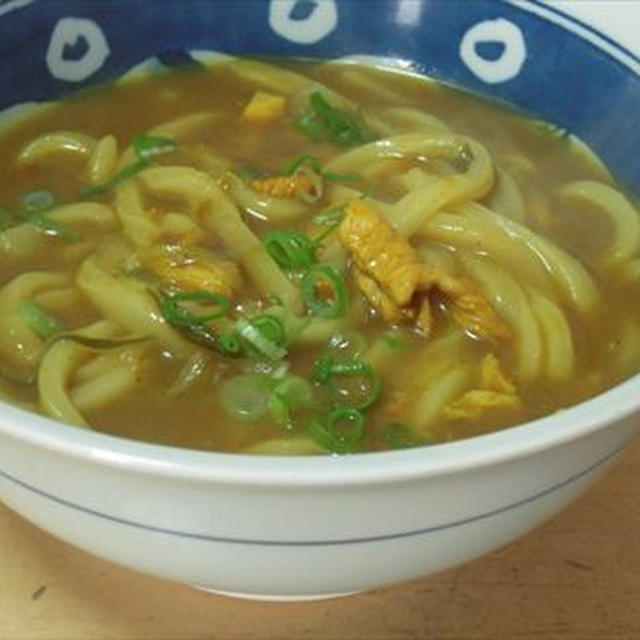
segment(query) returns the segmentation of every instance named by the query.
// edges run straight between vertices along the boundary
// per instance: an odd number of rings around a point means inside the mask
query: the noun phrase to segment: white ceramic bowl
[[[35,524],[78,547],[133,569],[207,589],[253,597],[280,598],[309,598],[366,589],[422,576],[459,564],[505,544],[557,513],[587,487],[634,437],[640,427],[640,377],[636,377],[587,402],[530,424],[463,441],[414,450],[340,457],[287,459],[206,453],[143,444],[71,428],[0,403],[0,495],[3,501]],[[638,41],[629,37],[628,24],[640,24],[639,4],[623,2],[609,11],[594,3],[578,3],[571,9],[581,11],[612,41],[533,2],[523,9],[583,36],[604,55],[624,58],[628,54],[614,43],[617,39],[640,52]],[[34,8],[24,2],[0,3],[0,26],[15,13],[25,22]],[[412,3],[398,2],[398,16],[411,20]],[[624,68],[624,78],[638,78],[632,55]],[[96,62],[85,61],[85,70]]]

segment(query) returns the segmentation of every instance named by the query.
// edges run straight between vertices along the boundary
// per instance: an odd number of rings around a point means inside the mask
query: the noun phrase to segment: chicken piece
[[[181,248],[155,247],[143,252],[141,256],[141,264],[155,272],[168,287],[182,291],[197,291],[204,290],[219,293],[231,298],[241,283],[241,276],[236,263],[219,258],[210,252],[202,250],[185,251]]]
[[[444,412],[444,416],[449,419],[476,419],[481,417],[486,411],[493,410],[518,410],[521,406],[521,402],[519,396],[488,390],[473,390],[469,391],[446,407]]]
[[[514,384],[508,380],[502,371],[497,357],[493,353],[489,353],[484,357],[481,367],[481,387],[485,389],[508,394],[516,394],[516,388]]]
[[[268,123],[282,118],[285,112],[286,104],[286,99],[282,96],[261,91],[257,91],[254,95],[251,100],[244,109],[242,116],[243,120],[253,123]]]
[[[476,289],[473,283],[466,279],[451,276],[439,268],[430,267],[425,265],[422,269],[419,287],[422,291],[439,290],[452,304],[451,313],[458,324],[474,335],[489,340],[507,339],[512,335],[509,327],[498,315],[488,302]]]
[[[390,297],[383,291],[375,280],[365,275],[356,268],[355,277],[357,286],[373,307],[379,309],[384,319],[391,324],[399,324],[410,319],[412,310],[404,310],[392,301]]]
[[[476,419],[482,416],[488,410],[516,410],[522,407],[521,398],[517,395],[515,385],[506,378],[495,355],[490,353],[486,355],[481,365],[480,388],[468,391],[445,408],[444,414],[447,419]]]
[[[393,229],[373,206],[360,199],[351,202],[347,207],[345,216],[339,228],[339,237],[342,244],[350,254],[355,264],[361,272],[375,280],[396,305],[405,306],[409,304],[417,288],[421,275],[422,266],[418,254],[408,242]]]
[[[253,181],[250,185],[254,190],[267,195],[282,198],[296,198],[303,199],[313,197],[317,187],[310,178],[305,175],[299,173],[292,175],[272,177]]]
[[[350,254],[357,269],[356,283],[374,307],[378,308],[389,322],[395,322],[401,312],[405,322],[415,320],[417,328],[427,336],[432,329],[432,315],[428,296],[432,293],[442,293],[451,305],[453,318],[462,326],[475,335],[491,340],[508,338],[511,334],[510,330],[470,281],[452,276],[441,269],[423,264],[417,252],[406,239],[394,230],[374,207],[361,200],[354,200],[347,207],[345,217],[339,228],[340,242]]]

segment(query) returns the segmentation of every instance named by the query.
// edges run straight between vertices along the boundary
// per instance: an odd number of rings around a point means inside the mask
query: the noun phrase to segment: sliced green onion
[[[308,430],[312,438],[324,448],[336,453],[351,453],[359,450],[365,431],[365,419],[361,412],[356,409],[348,408],[339,408],[332,411],[324,420],[315,419],[310,422]]]
[[[85,187],[80,190],[80,198],[89,198],[101,196],[107,193],[122,183],[128,180],[151,165],[150,160],[144,159],[140,159],[135,162],[122,168],[120,171],[115,174],[108,180],[102,183]]]
[[[132,145],[137,157],[136,161],[124,167],[108,180],[100,184],[84,187],[80,192],[80,196],[86,198],[97,197],[103,195],[122,183],[128,180],[150,166],[155,158],[160,155],[174,151],[176,147],[175,142],[169,138],[157,136],[149,136],[145,134],[138,134],[133,138]]]
[[[181,330],[186,339],[206,348],[216,351],[222,355],[233,358],[247,357],[253,354],[273,361],[282,359],[287,353],[285,346],[290,342],[283,321],[278,317],[270,313],[259,314],[251,318],[242,317],[235,321],[232,332],[219,334],[205,324],[213,320],[224,316],[230,311],[231,301],[223,295],[207,291],[177,293],[167,296],[160,302],[160,309],[167,322]],[[212,303],[217,307],[214,312],[201,315],[197,315],[182,305],[186,302],[197,302]]]
[[[343,220],[346,215],[346,205],[341,205],[329,208],[322,211],[312,218],[313,223],[319,226],[327,226],[334,227],[339,225]]]
[[[240,375],[225,381],[220,387],[220,397],[222,406],[229,415],[243,420],[254,421],[264,417],[268,410],[268,403],[274,387],[274,382],[268,375],[257,373],[249,373]]]
[[[47,339],[63,331],[65,327],[60,320],[46,311],[39,305],[35,302],[31,300],[23,300],[18,305],[17,310],[19,315],[26,326],[43,339]]]
[[[241,318],[234,324],[234,329],[238,335],[261,355],[271,360],[279,360],[287,355],[287,350],[262,333],[261,329],[253,325],[251,321],[245,318]]]
[[[176,327],[186,339],[197,345],[216,352],[226,357],[233,358],[243,358],[247,356],[247,352],[244,344],[240,338],[235,333],[223,334],[218,334],[209,327],[202,325],[177,326]]]
[[[231,301],[225,296],[213,292],[205,291],[177,293],[166,295],[153,290],[149,291],[157,301],[161,312],[167,322],[178,329],[185,339],[207,349],[218,352],[225,357],[238,358],[247,356],[245,345],[236,333],[219,334],[205,323],[225,315],[230,311]],[[214,312],[199,316],[183,306],[183,302],[213,304],[216,309]]]
[[[353,360],[341,361],[334,361],[331,367],[331,373],[334,375],[350,375],[368,373],[371,369],[370,365],[358,359],[351,359]]]
[[[304,114],[297,120],[296,125],[299,130],[308,137],[315,141],[319,141],[327,137],[327,129],[323,122],[317,119],[316,114],[312,111]]]
[[[282,168],[282,173],[285,175],[294,175],[302,166],[307,165],[320,176],[322,173],[322,169],[320,161],[317,157],[308,154],[304,154],[285,164]]]
[[[334,361],[330,356],[322,356],[316,361],[314,369],[314,379],[321,384],[327,384],[331,378]]]
[[[355,358],[351,360],[337,361],[330,356],[323,356],[315,362],[314,378],[317,383],[328,386],[334,403],[338,405],[346,406],[358,409],[366,409],[375,403],[379,398],[382,388],[381,381],[369,364]]]
[[[299,408],[311,408],[314,403],[313,387],[308,381],[303,378],[296,376],[287,376],[275,386],[268,402],[268,411],[271,418],[278,426],[285,428],[292,428],[294,425],[294,419],[292,415],[292,410]]]
[[[139,159],[144,160],[150,160],[160,155],[175,151],[176,145],[173,139],[160,136],[151,136],[144,134],[137,134],[133,139],[132,146]]]
[[[306,268],[314,264],[316,260],[315,253],[317,246],[315,242],[300,232],[293,230],[273,230],[266,233],[263,239],[263,243],[268,253],[280,267],[288,270],[292,270],[302,268]]]
[[[209,291],[201,290],[200,291],[172,293],[165,297],[161,305],[161,312],[167,322],[173,326],[184,327],[201,326],[215,319],[225,316],[229,311],[231,307],[231,301],[224,295]],[[215,308],[215,311],[201,315],[197,315],[181,304],[186,302],[207,303]]]
[[[230,357],[239,357],[244,355],[244,348],[238,336],[234,334],[222,334],[224,335],[217,336],[216,343],[217,350],[223,355]]]
[[[321,92],[315,91],[309,97],[309,109],[297,121],[297,127],[306,135],[315,140],[321,140],[325,139],[340,146],[356,146],[372,140],[378,136],[366,126],[358,113],[334,107],[327,102]]]
[[[279,346],[285,346],[287,342],[286,334],[283,322],[277,317],[271,314],[266,313],[250,317],[249,323],[259,330],[266,339]]]
[[[327,318],[333,318],[342,316],[346,310],[348,300],[346,286],[343,278],[333,266],[326,264],[318,264],[310,267],[301,280],[301,290],[303,299],[311,312],[316,315]],[[320,296],[316,288],[320,282],[328,283],[331,291],[329,296]]]
[[[314,218],[314,222],[323,226],[328,227],[313,239],[314,244],[320,246],[326,238],[334,232],[340,225],[346,216],[346,212],[343,207],[341,207],[332,211],[332,215],[326,214],[320,214]]]
[[[330,172],[323,172],[322,176],[329,182],[342,183],[340,184],[357,182],[362,180],[362,176],[355,172],[344,173]]]
[[[313,173],[329,182],[341,183],[341,184],[357,182],[362,180],[362,176],[355,172],[344,173],[334,172],[325,172],[322,168],[320,160],[315,156],[307,154],[303,154],[283,166],[282,171],[283,175],[294,175],[306,169]]]
[[[327,349],[328,357],[334,362],[340,362],[357,360],[365,351],[368,345],[367,341],[362,334],[354,330],[345,330],[334,335],[330,338]]]
[[[53,208],[57,203],[57,199],[51,191],[44,189],[39,189],[28,192],[20,197],[19,209],[14,212],[0,208],[0,230],[5,230],[21,223],[30,223],[42,230],[48,235],[62,238],[66,240],[75,241],[80,238],[80,234],[66,225],[48,216],[45,212]]]

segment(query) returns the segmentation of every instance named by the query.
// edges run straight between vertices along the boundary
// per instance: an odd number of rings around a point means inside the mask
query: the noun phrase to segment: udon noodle
[[[435,444],[510,426],[568,407],[605,389],[640,369],[640,315],[633,299],[640,281],[640,220],[638,210],[585,145],[564,130],[426,80],[358,65],[232,60],[207,68],[188,68],[125,81],[67,99],[3,131],[0,215],[0,391],[5,399],[77,427],[176,446],[261,454],[342,454]]]

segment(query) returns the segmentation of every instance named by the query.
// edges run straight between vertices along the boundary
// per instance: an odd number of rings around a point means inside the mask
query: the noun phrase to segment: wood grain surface
[[[636,442],[608,475],[574,505],[545,526],[504,549],[450,572],[409,584],[335,600],[301,604],[270,604],[238,601],[201,592],[120,569],[74,549],[31,526],[5,508],[0,506],[0,639],[5,640],[54,639],[62,640],[187,639],[235,640],[465,639],[640,639],[640,442]]]

